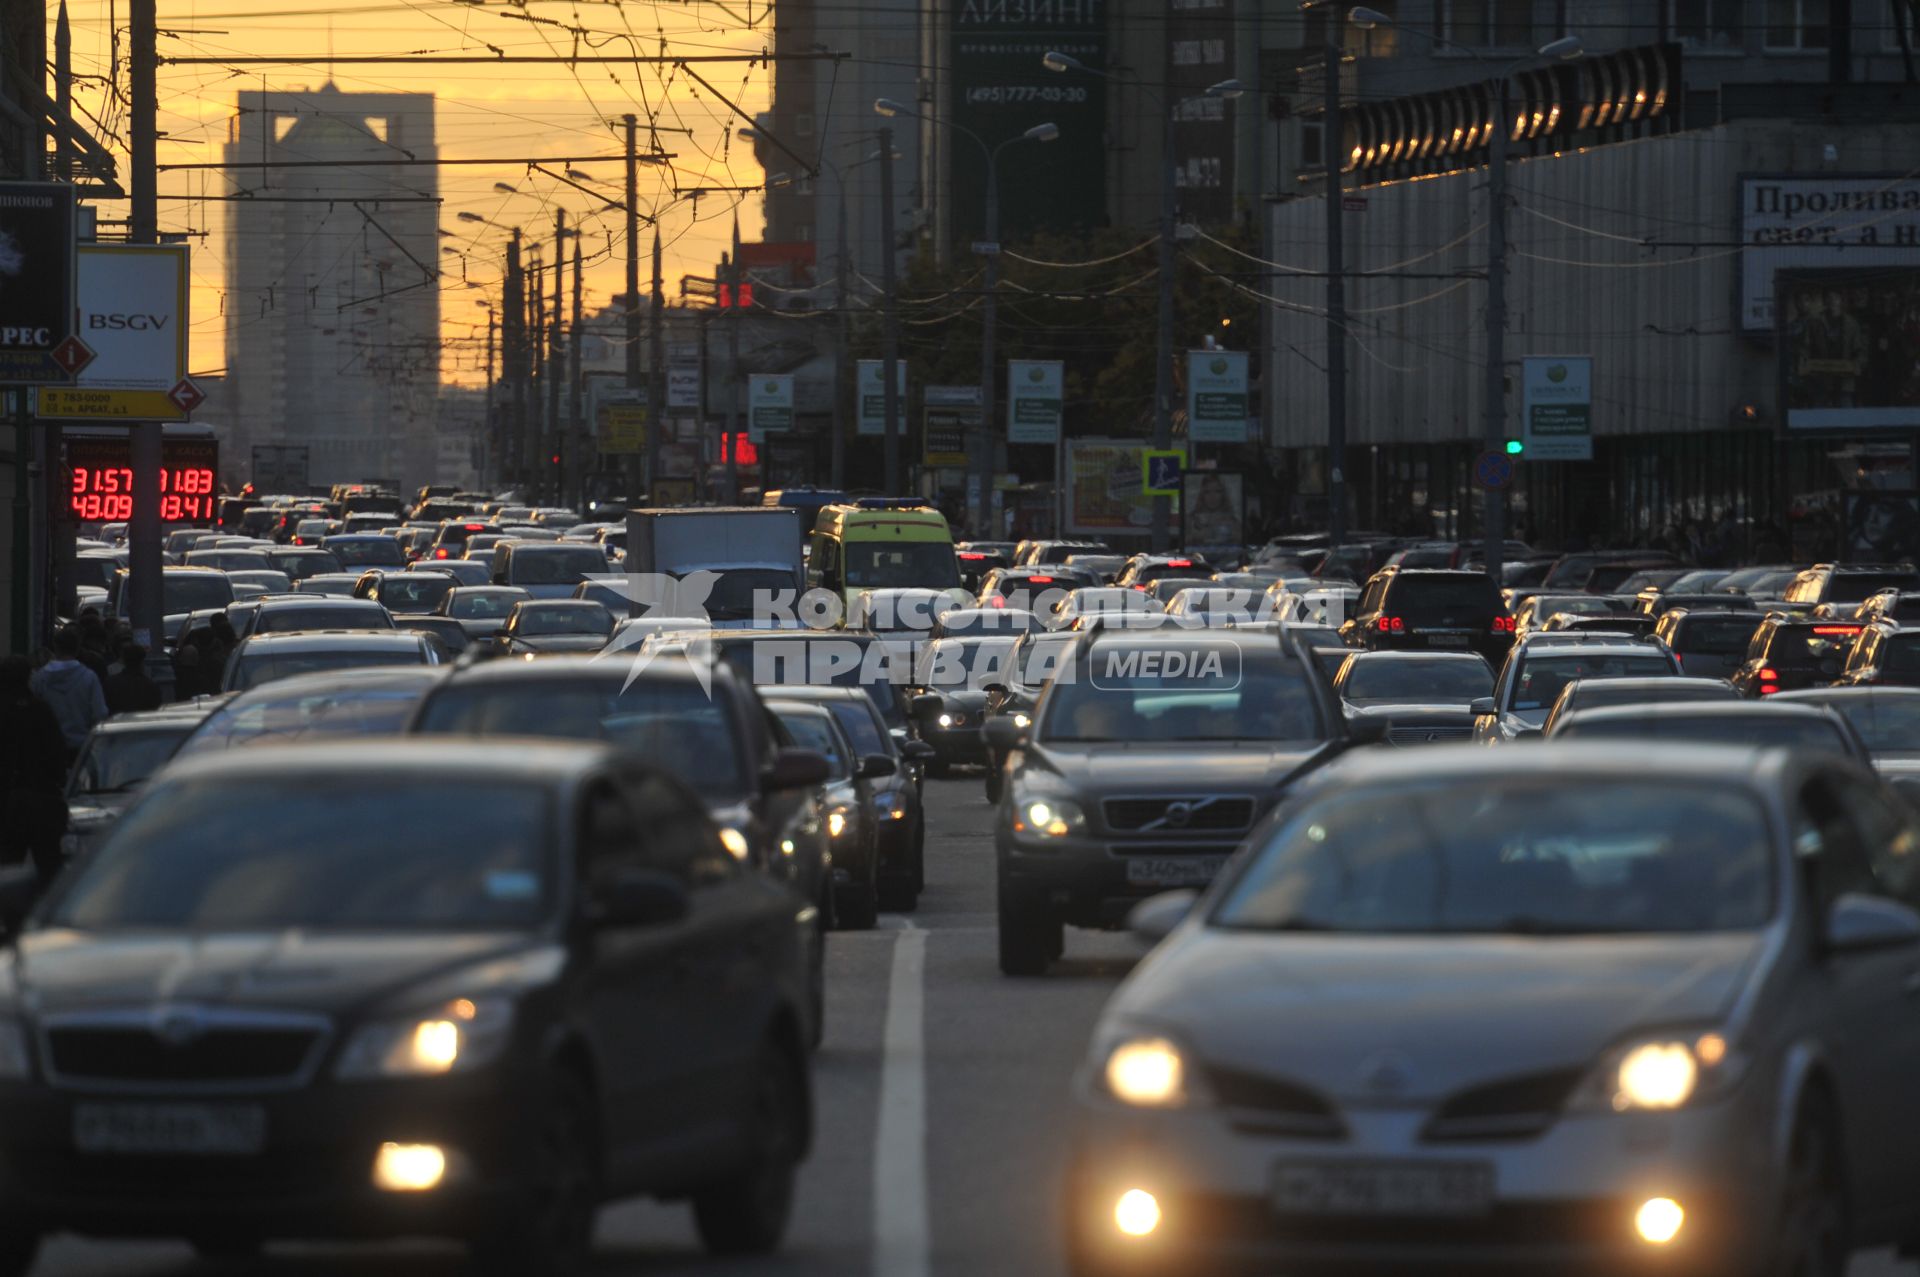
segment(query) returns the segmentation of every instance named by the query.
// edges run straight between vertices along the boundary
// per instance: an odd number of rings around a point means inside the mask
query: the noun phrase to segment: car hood
[[[544,653],[590,653],[602,650],[608,641],[606,636],[594,634],[558,634],[535,636],[514,636],[511,640],[514,649]]]
[[[1171,945],[1118,997],[1111,1013],[1131,1022],[1170,1029],[1212,1066],[1287,1079],[1335,1098],[1373,1103],[1425,1103],[1490,1080],[1591,1066],[1617,1040],[1644,1029],[1714,1023],[1728,1013],[1763,943],[1758,933],[1670,936],[1551,937],[1283,936],[1201,930]],[[1366,1081],[1382,1059],[1391,1061],[1406,1084],[1385,1095]]]
[[[331,936],[308,931],[211,933],[103,933],[51,928],[29,932],[20,942],[10,972],[23,1006],[38,1015],[105,1007],[124,1007],[166,1002],[347,1013],[444,971],[525,951],[536,943],[531,937],[498,933],[346,934]]]
[[[1399,721],[1421,719],[1458,719],[1471,722],[1472,716],[1468,702],[1436,703],[1364,703],[1347,705],[1344,710],[1350,720],[1380,721]]]
[[[1325,743],[1200,742],[1178,745],[1104,742],[1088,746],[1042,745],[1028,750],[1029,769],[1054,772],[1078,793],[1255,792],[1271,789],[1325,747]]]

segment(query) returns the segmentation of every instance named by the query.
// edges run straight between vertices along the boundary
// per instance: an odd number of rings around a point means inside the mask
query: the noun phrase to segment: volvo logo
[[[1383,1052],[1370,1057],[1362,1064],[1360,1072],[1362,1084],[1370,1094],[1385,1097],[1402,1095],[1411,1083],[1411,1065],[1404,1057],[1394,1052]]]
[[[1189,799],[1176,799],[1167,802],[1159,816],[1138,826],[1141,831],[1168,829],[1184,829],[1190,825],[1197,813],[1213,805],[1217,800],[1214,796]]]
[[[1174,827],[1184,827],[1191,820],[1194,808],[1191,803],[1184,801],[1176,801],[1167,805],[1162,818],[1165,824]]]
[[[199,1039],[203,1035],[206,1026],[200,1013],[193,1008],[163,1008],[155,1014],[151,1027],[155,1037],[170,1047],[184,1047]]]

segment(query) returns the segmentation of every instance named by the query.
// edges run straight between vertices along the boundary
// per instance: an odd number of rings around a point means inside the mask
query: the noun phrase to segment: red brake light
[[[1758,676],[1762,681],[1776,680],[1780,677],[1778,671],[1770,667],[1764,667],[1758,671]]]
[[[1404,618],[1383,616],[1378,619],[1377,627],[1380,632],[1392,632],[1396,633],[1404,631]]]
[[[1812,631],[1815,635],[1829,636],[1846,635],[1857,635],[1863,627],[1856,625],[1829,625],[1823,626],[1815,625]]]
[[[1189,568],[1193,566],[1193,561],[1190,559],[1170,559],[1165,566],[1174,567]]]
[[[1028,578],[1029,583],[1036,584],[1051,584],[1055,582],[1056,578],[1050,575],[1033,575]]]
[[[468,523],[464,525],[464,530],[471,532],[484,531],[485,524],[475,523]]]
[[[1497,634],[1502,633],[1516,633],[1516,623],[1513,617],[1497,617],[1492,621],[1492,632]]]
[[[446,559],[450,556],[448,549],[444,547],[436,548],[435,555],[435,559]]]
[[[977,561],[984,560],[987,555],[977,552],[958,552],[958,558],[967,561]]]

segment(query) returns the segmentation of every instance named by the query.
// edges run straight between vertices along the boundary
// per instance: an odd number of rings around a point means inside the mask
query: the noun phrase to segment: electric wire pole
[[[160,473],[162,465],[162,426],[157,422],[138,422],[130,427],[130,459],[133,486],[129,538],[129,588],[135,638],[152,653],[161,653],[164,643],[163,563],[160,512]],[[157,217],[157,0],[131,0],[129,11],[130,242],[155,245],[159,241]]]
[[[625,182],[625,217],[626,249],[625,274],[626,312],[624,318],[624,349],[625,387],[630,396],[638,392],[641,386],[639,287],[639,258],[637,196],[637,117],[631,113],[622,116],[626,147]],[[629,500],[640,494],[642,481],[634,469],[639,463],[631,458],[627,460]],[[649,440],[652,434],[651,407],[649,413]]]
[[[879,128],[881,218],[883,241],[882,268],[883,298],[883,409],[885,421],[884,452],[884,494],[890,496],[904,495],[901,477],[901,431],[898,374],[899,346],[895,270],[896,246],[892,166],[892,128]]]

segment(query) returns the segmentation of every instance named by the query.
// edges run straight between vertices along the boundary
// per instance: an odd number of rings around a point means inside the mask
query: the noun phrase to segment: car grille
[[[129,1014],[92,1020],[68,1019],[46,1026],[43,1041],[50,1079],[59,1084],[108,1089],[280,1088],[303,1083],[328,1032],[326,1021],[317,1017],[266,1014],[257,1017],[237,1012],[211,1017],[170,1017],[163,1013]]]
[[[1331,1105],[1313,1092],[1283,1080],[1209,1064],[1206,1069],[1206,1080],[1218,1102],[1232,1113],[1231,1120],[1236,1129],[1249,1134],[1277,1135],[1295,1138],[1343,1139],[1346,1128]]]
[[[1106,799],[1103,809],[1108,827],[1117,832],[1146,832],[1176,834],[1190,831],[1216,833],[1240,833],[1251,827],[1255,814],[1254,798],[1242,795],[1159,795]]]
[[[1407,725],[1390,727],[1385,737],[1387,743],[1394,746],[1405,746],[1466,740],[1471,738],[1473,729],[1470,725]]]
[[[1583,1069],[1571,1069],[1509,1078],[1457,1093],[1446,1100],[1424,1126],[1421,1139],[1430,1142],[1509,1140],[1530,1139],[1542,1133],[1554,1122],[1567,1099],[1586,1074]]]

